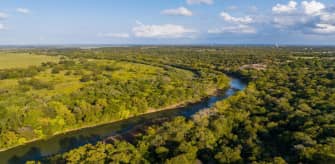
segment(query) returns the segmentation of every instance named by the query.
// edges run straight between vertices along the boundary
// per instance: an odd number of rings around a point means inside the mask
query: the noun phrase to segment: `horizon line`
[[[218,43],[208,44],[200,44],[202,43],[196,44],[120,44],[98,43],[86,44],[78,43],[75,43],[71,44],[0,44],[0,49],[7,48],[40,48],[38,47],[44,48],[48,47],[53,48],[61,47],[66,48],[81,48],[94,47],[98,48],[109,47],[146,47],[150,46],[165,47],[191,47],[195,46],[206,47],[216,47],[233,46],[242,47],[240,46],[261,47],[299,47],[303,46],[312,47],[335,47],[335,44],[291,44],[267,43],[261,44],[247,43],[243,44],[241,43],[233,44],[235,43],[229,44],[222,44]]]

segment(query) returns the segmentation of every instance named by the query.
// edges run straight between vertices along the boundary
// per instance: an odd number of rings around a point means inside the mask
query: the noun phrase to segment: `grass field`
[[[193,72],[177,69],[173,71],[169,72],[159,67],[152,66],[141,64],[115,61],[111,60],[90,60],[91,63],[96,63],[99,65],[113,65],[117,70],[109,72],[110,71],[104,71],[100,74],[109,74],[113,79],[121,82],[125,82],[129,80],[144,80],[157,79],[166,74],[166,79],[174,78],[172,83],[175,83],[186,80],[187,81],[193,78]],[[49,83],[52,83],[54,87],[53,89],[32,89],[24,93],[30,96],[32,95],[46,97],[63,94],[66,95],[70,94],[81,88],[86,86],[94,82],[80,82],[82,75],[65,75],[66,71],[62,71],[55,74],[51,73],[51,69],[44,70],[46,71],[41,72],[32,78]],[[34,65],[38,65],[44,62],[52,61],[57,62],[59,58],[50,56],[34,55],[29,54],[25,53],[9,53],[5,54],[0,52],[0,69],[22,68]],[[31,79],[31,77],[27,78],[20,78],[0,80],[0,89],[4,89],[12,91],[13,93],[17,92],[20,87],[19,80],[26,79]],[[92,74],[92,72],[88,70],[82,69],[85,74]]]
[[[25,53],[8,53],[0,52],[0,69],[17,68],[24,68],[35,65],[39,65],[44,62],[57,62],[59,58],[58,57],[48,56],[36,55]]]

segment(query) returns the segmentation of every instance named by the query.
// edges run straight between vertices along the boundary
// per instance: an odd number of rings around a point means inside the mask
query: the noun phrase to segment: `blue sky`
[[[4,45],[13,44],[277,44],[320,44],[335,45],[335,2],[330,0],[313,0],[299,1],[277,0],[273,1],[265,0],[100,0],[96,1],[92,0],[0,0],[0,44]]]

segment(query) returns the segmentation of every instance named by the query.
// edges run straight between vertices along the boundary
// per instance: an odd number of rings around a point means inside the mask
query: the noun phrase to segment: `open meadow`
[[[28,53],[19,53],[5,52],[1,52],[0,50],[0,69],[17,68],[26,68],[30,66],[34,66],[39,65],[44,62],[56,62],[60,59],[58,57],[48,56],[36,55]]]

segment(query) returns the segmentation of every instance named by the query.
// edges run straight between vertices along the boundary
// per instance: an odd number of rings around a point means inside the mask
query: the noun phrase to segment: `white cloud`
[[[319,15],[324,8],[325,10],[325,5],[323,3],[315,1],[315,0],[309,2],[305,1],[304,1],[301,3],[304,11],[306,13],[304,14],[311,15]]]
[[[220,15],[226,22],[234,23],[243,24],[248,24],[253,23],[253,19],[249,16],[239,17],[234,17],[230,15],[231,14],[225,12],[221,12]]]
[[[99,33],[98,36],[100,37],[104,37],[119,38],[128,38],[131,36],[127,33]]]
[[[213,4],[213,0],[187,0],[187,2],[186,0],[187,4],[191,5],[194,4],[207,4],[208,5]]]
[[[142,22],[137,22],[137,26],[135,26],[132,30],[134,34],[136,37],[153,38],[174,38],[189,37],[188,34],[195,33],[196,31],[192,29],[190,29],[180,25],[171,24],[155,25],[147,25],[140,23]]]
[[[276,16],[273,18],[273,22],[275,26],[275,27],[283,29],[285,28],[294,26],[298,24],[303,23],[303,20],[300,18],[296,18],[296,16],[285,15],[283,16]]]
[[[222,34],[226,33],[241,34],[252,34],[257,33],[257,31],[254,27],[247,25],[240,24],[238,25],[232,26],[228,26],[221,28],[212,29],[208,30],[208,33],[211,34]]]
[[[298,31],[307,34],[335,34],[335,8],[329,7],[322,3],[315,0],[310,1],[302,1],[299,6],[292,3],[291,6],[292,8],[289,10],[284,10],[282,7],[282,10],[272,10],[277,15],[274,15],[273,20],[274,26],[283,30]],[[276,6],[272,8],[275,9]]]
[[[285,29],[296,28],[296,29],[303,28],[304,24],[305,24],[309,21],[310,17],[304,13],[302,8],[303,8],[301,3],[298,7],[298,5],[299,4],[294,1],[290,1],[287,5],[277,4],[276,6],[272,7],[272,12],[276,14],[274,15],[273,20],[274,26],[281,29]]]
[[[172,15],[187,16],[192,16],[193,14],[191,11],[184,7],[178,7],[180,8],[172,9],[163,10],[161,13],[167,15]]]
[[[0,20],[3,19],[9,18],[8,17],[8,15],[6,13],[0,12]]]
[[[0,23],[0,30],[4,30],[5,28],[5,26],[4,25]]]
[[[326,22],[330,23],[335,24],[335,12],[330,13],[332,12],[325,12],[320,15],[320,19],[322,22]]]
[[[327,24],[316,24],[316,27],[311,30],[315,33],[322,34],[330,34],[335,33],[335,25]]]
[[[19,13],[25,14],[29,14],[30,12],[30,10],[26,8],[18,8],[15,10]]]
[[[291,13],[297,10],[297,2],[293,1],[288,1],[290,2],[286,5],[280,4],[275,4],[277,5],[273,7],[272,10],[275,13]]]
[[[255,23],[254,19],[253,18],[249,16],[237,17],[231,16],[229,13],[225,12],[221,12],[220,15],[223,19],[224,21],[228,23],[229,24],[224,26],[224,27],[212,29],[208,30],[208,33],[211,34],[222,34],[226,33],[239,34],[252,34],[257,33],[257,31],[254,27],[249,24],[251,24]]]

